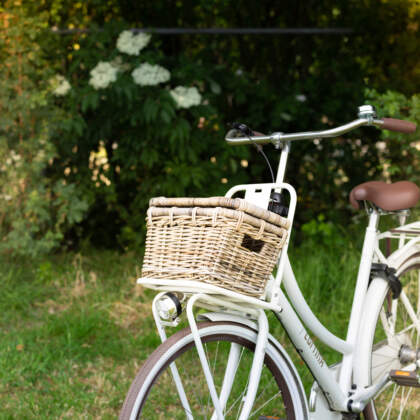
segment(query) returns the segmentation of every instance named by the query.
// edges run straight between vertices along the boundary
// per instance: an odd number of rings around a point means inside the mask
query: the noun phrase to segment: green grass
[[[1,268],[0,323],[0,418],[115,418],[119,410],[130,382],[142,362],[159,342],[150,315],[150,302],[153,292],[136,289],[135,284],[137,259],[130,255],[121,256],[115,253],[97,252],[89,256],[73,255],[52,258],[48,261],[33,263],[3,261]]]
[[[67,254],[36,262],[2,260],[0,268],[1,283],[0,305],[0,419],[25,418],[68,418],[105,419],[117,416],[128,388],[141,364],[159,343],[151,313],[151,300],[155,293],[135,286],[136,272],[139,268],[139,261],[133,254],[119,255],[114,252],[90,251],[86,254]],[[358,252],[354,248],[332,249],[328,252],[323,247],[307,247],[293,252],[292,263],[304,294],[320,319],[335,333],[344,338],[357,270]],[[293,352],[280,325],[270,316],[272,332]],[[329,364],[338,361],[338,354],[327,350],[315,340]],[[306,388],[310,386],[311,381],[302,362],[296,359],[298,367],[305,379]]]

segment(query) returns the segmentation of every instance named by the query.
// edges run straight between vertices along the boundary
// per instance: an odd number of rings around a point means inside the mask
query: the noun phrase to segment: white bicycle
[[[365,125],[408,133],[417,129],[413,123],[388,118],[378,119],[373,107],[366,105],[359,108],[358,119],[339,127],[325,131],[261,135],[240,124],[226,135],[226,141],[232,145],[271,143],[281,151],[276,182],[236,186],[227,192],[227,198],[241,191],[247,201],[266,209],[273,192],[288,194],[288,234],[278,259],[277,270],[267,283],[263,296],[258,298],[204,283],[179,280],[175,284],[152,278],[139,278],[138,283],[161,291],[153,300],[153,314],[162,343],[146,361],[132,384],[121,411],[120,419],[323,419],[360,418],[361,413],[365,419],[418,419],[420,410],[419,386],[420,348],[419,340],[420,326],[420,222],[404,225],[408,212],[420,200],[420,192],[415,184],[405,181],[389,184],[381,182],[368,182],[355,187],[350,194],[350,201],[355,208],[364,207],[369,216],[346,337],[341,339],[324,327],[311,310],[300,291],[287,255],[287,250],[296,204],[296,192],[292,185],[283,182],[291,142],[306,139],[319,139],[338,136]],[[275,314],[315,380],[308,401],[296,368],[281,344],[270,334],[266,313],[269,309]],[[341,362],[329,367],[311,338],[308,330],[329,347],[342,354]],[[398,215],[401,226],[383,233],[378,232],[379,217],[386,214]],[[189,326],[167,338],[166,328],[178,325],[180,318],[186,315]],[[388,252],[392,243],[396,251]]]

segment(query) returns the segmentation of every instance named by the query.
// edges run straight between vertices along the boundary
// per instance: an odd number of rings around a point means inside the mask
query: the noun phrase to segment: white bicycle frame
[[[188,280],[177,282],[177,291],[191,295],[186,306],[187,315],[215,410],[212,419],[224,419],[223,413],[240,357],[234,344],[231,349],[221,391],[217,393],[199,334],[193,310],[196,305],[216,311],[199,317],[211,320],[235,320],[250,326],[259,332],[245,401],[239,419],[244,420],[249,416],[258,386],[269,332],[265,310],[271,310],[275,312],[316,381],[310,400],[308,415],[311,419],[341,418],[341,412],[361,412],[369,401],[389,380],[389,375],[385,374],[374,383],[370,385],[370,369],[371,357],[369,346],[364,339],[365,330],[376,326],[376,309],[388,290],[388,283],[382,278],[370,279],[372,262],[380,262],[399,269],[407,257],[418,255],[420,264],[420,221],[379,235],[377,228],[381,212],[373,207],[369,210],[369,222],[366,230],[346,338],[342,339],[330,332],[318,319],[312,311],[301,293],[287,254],[288,240],[285,244],[279,258],[276,276],[271,278],[262,299],[246,296],[216,286]],[[296,203],[296,190],[289,184],[283,182],[290,147],[290,143],[277,136],[277,144],[282,150],[275,183],[242,185],[234,187],[225,194],[229,197],[241,191],[245,192],[245,199],[266,209],[271,191],[287,190],[290,197],[288,218],[290,223],[288,238],[291,232]],[[177,320],[170,322],[161,319],[155,304],[167,290],[174,290],[171,282],[142,277],[137,283],[163,291],[154,298],[153,313],[162,342],[166,340],[165,326],[178,324]],[[329,368],[303,324],[325,344],[343,355],[341,364]],[[176,366],[172,362],[171,369],[187,418],[193,418]],[[399,249],[386,258],[379,248],[379,241],[388,238],[399,238]],[[410,303],[402,291],[401,300],[420,333],[420,324]],[[341,127],[343,132],[367,123],[360,119]],[[338,129],[321,132],[327,137],[339,134]],[[302,133],[301,138],[314,138],[316,133]],[[404,224],[407,212],[400,212],[400,223]],[[282,283],[288,297],[280,288]]]

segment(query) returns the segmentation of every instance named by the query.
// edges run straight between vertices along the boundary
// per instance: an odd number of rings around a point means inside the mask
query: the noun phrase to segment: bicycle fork
[[[196,294],[189,299],[186,308],[186,313],[199,357],[206,380],[212,402],[215,410],[210,420],[224,420],[224,412],[234,381],[241,357],[240,348],[238,344],[232,343],[230,348],[222,385],[219,396],[214,383],[212,374],[201,339],[193,311],[194,304],[200,299],[219,303],[224,303],[215,297],[202,294]],[[248,379],[246,394],[243,398],[241,403],[243,404],[240,415],[239,420],[245,420],[249,418],[256,396],[263,366],[268,339],[269,327],[267,318],[263,309],[254,310],[257,318],[258,326],[258,333],[253,360]],[[187,397],[185,392],[175,363],[171,363],[171,371],[179,397],[188,419],[193,419]],[[158,330],[162,341],[166,341],[166,334],[163,325],[173,325],[173,324],[162,322],[154,304],[153,311]]]

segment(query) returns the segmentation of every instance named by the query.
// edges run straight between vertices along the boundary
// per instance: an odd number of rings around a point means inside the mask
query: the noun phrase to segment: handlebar
[[[290,141],[310,139],[334,137],[341,135],[361,126],[368,125],[376,125],[378,128],[405,133],[413,133],[416,129],[416,124],[407,121],[389,118],[377,119],[372,117],[375,116],[374,112],[363,113],[359,113],[359,118],[351,122],[335,128],[321,131],[304,132],[294,133],[286,133],[276,132],[269,135],[264,135],[260,133],[253,132],[254,136],[238,136],[238,130],[233,129],[228,132],[225,139],[230,145],[241,145],[253,143],[262,144],[272,143],[278,147],[282,141]]]

